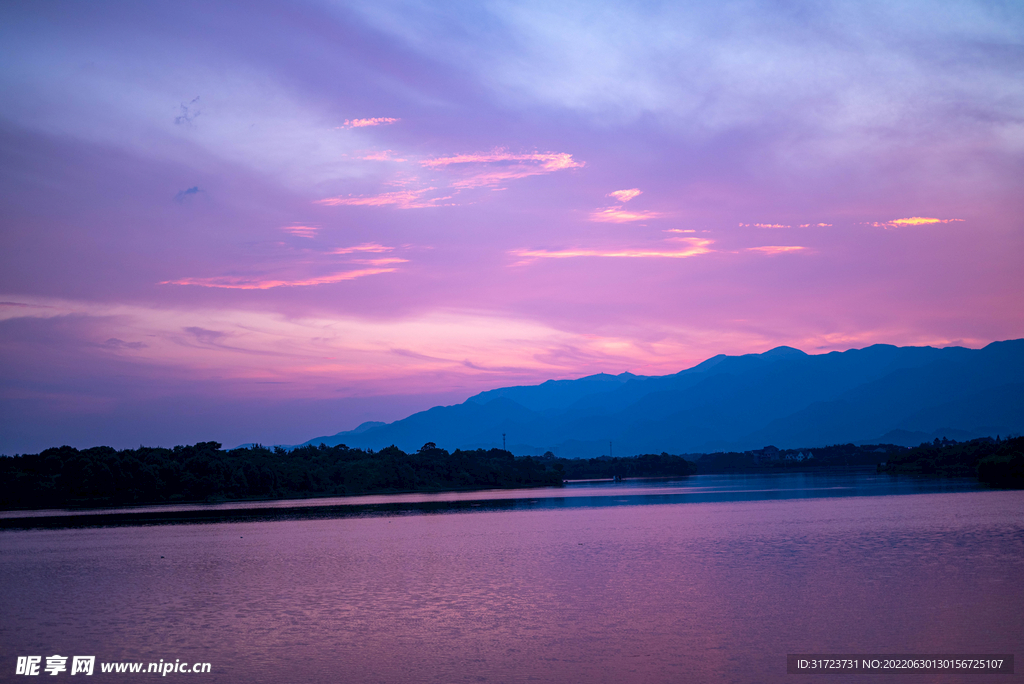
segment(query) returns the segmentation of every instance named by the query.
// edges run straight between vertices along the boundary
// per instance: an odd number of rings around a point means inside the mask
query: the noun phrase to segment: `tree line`
[[[976,476],[980,481],[1001,487],[1024,487],[1024,437],[1016,437],[1003,440],[983,438],[962,442],[938,440],[891,456],[886,463],[878,466],[878,471],[896,474],[914,474],[971,477]]]
[[[203,442],[192,445],[163,448],[114,449],[110,447],[79,449],[68,446],[48,449],[39,453],[0,458],[0,508],[41,508],[254,499],[270,499],[417,491],[562,486],[564,479],[674,475],[688,475],[696,469],[679,456],[647,455],[630,458],[578,460],[556,458],[552,455],[515,457],[510,452],[498,449],[456,450],[451,453],[429,442],[412,454],[393,446],[377,451],[344,446],[305,446],[290,450],[257,446],[224,450],[218,442]]]

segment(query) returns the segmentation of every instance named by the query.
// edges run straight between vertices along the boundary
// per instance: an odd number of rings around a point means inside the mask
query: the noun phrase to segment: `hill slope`
[[[689,369],[668,376],[598,375],[572,380],[549,381],[536,386],[510,387],[483,392],[455,406],[437,407],[385,425],[370,425],[305,442],[378,449],[392,444],[411,451],[429,441],[447,449],[501,446],[501,433],[507,434],[509,450],[518,454],[539,454],[549,450],[562,457],[591,457],[607,453],[611,441],[615,455],[664,452],[683,453],[756,449],[768,444],[789,448],[851,442],[888,441],[913,445],[944,431],[958,439],[1024,432],[1024,340],[991,343],[983,349],[875,346],[812,356],[788,347],[742,356],[717,356]]]

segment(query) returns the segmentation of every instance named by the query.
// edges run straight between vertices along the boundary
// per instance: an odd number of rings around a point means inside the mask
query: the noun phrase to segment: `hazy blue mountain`
[[[362,423],[354,429],[348,432],[353,434],[357,434],[373,428],[383,426],[387,423],[380,421],[367,421]]]
[[[626,372],[616,376],[602,373],[573,380],[549,380],[537,386],[517,386],[485,391],[466,400],[478,404],[486,404],[498,398],[507,398],[534,411],[556,410],[565,407],[586,396],[605,393],[633,380],[644,377]]]
[[[553,380],[534,386],[507,387],[483,392],[456,406],[436,407],[389,424],[364,423],[358,429],[306,442],[380,448],[393,444],[412,451],[430,440],[447,449],[500,446],[505,432],[509,449],[518,454],[538,454],[548,450],[565,457],[590,457],[608,453],[610,441],[615,456],[649,452],[691,453],[759,448],[768,444],[783,448],[880,441],[913,444],[943,433],[954,439],[1024,432],[1024,339],[990,344],[983,349],[875,346],[813,356],[787,346],[744,356],[718,355],[689,369],[667,376],[595,375],[573,380]]]

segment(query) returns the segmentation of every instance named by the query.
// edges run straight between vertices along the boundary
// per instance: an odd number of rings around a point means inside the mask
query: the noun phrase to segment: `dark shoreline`
[[[571,482],[562,487],[536,487],[517,490],[485,490],[393,493],[343,497],[325,497],[185,504],[169,503],[75,511],[71,509],[42,509],[0,512],[0,531],[72,529],[338,519],[480,512],[597,508],[665,504],[745,502],[808,498],[889,495],[921,493],[920,483],[930,483],[925,489],[930,492],[983,491],[996,489],[974,478],[892,475],[879,479],[871,466],[841,466],[793,471],[706,474],[707,481],[683,477],[630,478],[625,480],[594,479]],[[827,486],[808,486],[805,480],[794,486],[772,489],[774,481],[798,475],[819,476]],[[452,495],[448,498],[422,498],[431,494]],[[761,482],[751,489],[746,486],[746,479]],[[460,496],[474,492],[480,492],[480,498]],[[721,488],[722,482],[732,483],[732,487]],[[874,485],[860,486],[874,479]]]
[[[707,454],[693,461],[667,454],[581,460],[560,459],[551,455],[518,457],[501,450],[450,453],[431,444],[411,455],[392,447],[379,452],[333,447],[307,448],[290,452],[259,447],[223,451],[217,442],[165,449],[113,450],[105,447],[81,451],[66,447],[26,456],[0,459],[0,529],[118,524],[152,524],[396,514],[406,510],[445,512],[482,507],[482,501],[358,502],[357,497],[443,494],[564,487],[567,481],[615,481],[652,478],[684,478],[697,473],[760,476],[871,470],[888,475],[930,479],[969,478],[996,489],[1024,487],[1024,437],[1003,440],[981,439],[960,443],[943,440],[911,449],[839,445],[816,449],[815,457],[796,460],[790,452],[767,447],[757,452]],[[495,495],[493,508],[508,508],[510,498]],[[351,503],[322,504],[323,499],[352,499]],[[56,515],[31,515],[33,511],[66,511]],[[163,511],[143,511],[144,507],[170,507]]]

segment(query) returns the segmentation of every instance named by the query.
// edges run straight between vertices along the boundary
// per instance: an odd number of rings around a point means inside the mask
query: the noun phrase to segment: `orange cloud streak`
[[[522,258],[521,264],[537,258],[569,258],[592,257],[617,258],[685,258],[713,252],[709,245],[713,244],[712,240],[696,238],[679,238],[678,240],[688,244],[689,248],[680,250],[660,249],[621,249],[603,250],[585,249],[581,248],[552,251],[544,250],[513,250],[509,253]]]
[[[940,223],[961,222],[965,219],[944,219],[924,217],[910,217],[906,218],[897,219],[885,222],[876,222],[869,224],[875,227],[890,228],[894,227],[911,226],[935,224]]]

